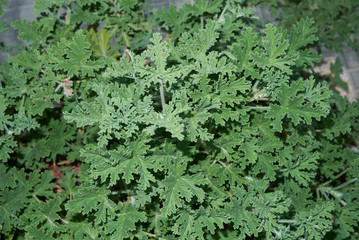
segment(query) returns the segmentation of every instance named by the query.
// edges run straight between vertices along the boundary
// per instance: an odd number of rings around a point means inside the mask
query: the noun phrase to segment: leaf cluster
[[[312,19],[315,26],[318,30],[317,34],[319,41],[311,45],[320,52],[325,49],[334,50],[338,53],[343,54],[347,53],[348,48],[354,50],[358,55],[359,51],[359,40],[357,36],[359,29],[358,19],[359,15],[359,2],[355,0],[333,1],[328,4],[328,2],[319,0],[317,1],[308,0],[294,1],[287,0],[283,1],[277,0],[245,0],[242,5],[259,6],[261,9],[271,15],[271,20],[277,22],[285,28],[290,29],[296,22],[308,17]],[[340,87],[347,91],[348,85],[339,76],[342,72],[342,65],[338,57],[334,65],[331,64],[331,74],[327,76],[330,80],[331,85]],[[258,26],[264,23],[257,22]]]
[[[358,233],[358,193],[359,157],[351,148],[356,146],[358,126],[358,104],[349,101],[330,89],[327,81],[303,73],[321,59],[307,47],[317,41],[317,29],[312,19],[304,18],[287,30],[276,24],[267,24],[260,30],[251,22],[255,17],[252,9],[242,7],[243,1],[211,1],[197,0],[178,9],[173,6],[145,15],[143,3],[132,0],[111,1],[81,0],[37,1],[34,9],[42,15],[34,22],[15,22],[11,25],[19,31],[19,37],[29,43],[26,48],[0,67],[0,233],[12,239],[301,239],[353,239]],[[161,25],[165,33],[152,32]]]

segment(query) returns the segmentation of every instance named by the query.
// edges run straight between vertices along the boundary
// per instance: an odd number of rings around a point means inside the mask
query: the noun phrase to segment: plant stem
[[[270,98],[263,98],[259,97],[259,98],[249,100],[252,102],[257,101],[269,101],[273,100]]]
[[[129,194],[132,192],[129,190],[126,190],[122,191],[113,191],[107,195],[116,195],[125,194]]]
[[[40,201],[35,194],[32,194],[33,198],[38,202],[40,202]]]
[[[165,97],[163,83],[162,79],[158,80],[160,81],[160,93],[161,99],[162,109],[164,113],[165,101]]]
[[[54,91],[55,93],[62,87],[63,87],[64,84],[60,82],[56,82],[58,83],[58,85],[55,89]]]
[[[226,3],[226,5],[222,11],[220,16],[218,20],[219,24],[220,23],[224,22],[224,17],[223,17],[225,12],[227,9],[228,5]]]
[[[325,190],[321,189],[319,189],[321,193],[322,193],[326,200],[330,200],[329,199],[328,195],[327,195]]]
[[[225,168],[227,168],[227,165],[221,161],[217,161]]]
[[[337,190],[343,188],[352,183],[358,180],[356,179],[358,178],[354,178],[344,183],[333,188],[333,190]]]
[[[127,53],[130,58],[131,61],[133,61],[133,58],[130,52],[129,51],[128,52],[126,48],[125,51],[125,55]]]
[[[257,79],[256,81],[252,87],[252,90],[256,89],[257,86],[259,82]]]
[[[148,236],[151,237],[155,237],[156,239],[157,236],[158,235],[147,232],[142,232],[144,233]]]
[[[4,128],[7,135],[8,133],[10,136],[13,132],[11,130],[10,132],[6,124],[4,122],[3,124]]]
[[[266,110],[270,108],[271,107],[265,106],[251,106],[250,109],[251,109]]]
[[[295,220],[291,220],[283,219],[284,220],[279,220],[276,222],[281,223],[287,223],[292,224],[297,222]]]
[[[20,110],[23,109],[25,101],[26,95],[23,95],[22,98],[20,109]]]
[[[348,168],[346,169],[336,176],[335,178],[328,181],[323,184],[322,185],[322,186],[326,186],[327,185],[333,181],[339,178],[345,174],[349,169]]]
[[[318,187],[316,190],[317,201],[318,199],[319,201],[320,196],[320,192]]]

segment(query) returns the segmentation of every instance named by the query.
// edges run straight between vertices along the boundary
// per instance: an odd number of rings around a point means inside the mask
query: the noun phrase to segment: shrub
[[[42,14],[35,22],[15,22],[11,25],[19,31],[19,37],[28,43],[26,49],[2,65],[0,96],[1,145],[0,222],[3,234],[10,238],[45,239],[326,239],[354,239],[358,233],[358,155],[349,148],[356,144],[358,106],[329,89],[327,82],[313,77],[305,70],[321,59],[306,46],[317,41],[314,21],[308,18],[300,20],[287,31],[275,24],[268,24],[261,31],[252,24],[253,10],[240,7],[241,1],[212,1],[196,0],[194,5],[186,4],[180,10],[173,6],[148,15],[144,15],[144,5],[131,0],[113,1],[38,1],[34,8]],[[58,12],[67,7],[65,16],[58,18]],[[163,33],[151,33],[154,27],[163,29]]]

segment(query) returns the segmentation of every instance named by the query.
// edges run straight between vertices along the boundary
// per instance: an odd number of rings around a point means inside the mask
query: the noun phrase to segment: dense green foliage
[[[319,41],[315,42],[312,47],[315,47],[318,52],[322,52],[323,48],[334,50],[338,53],[344,54],[343,50],[349,47],[359,53],[359,20],[359,0],[334,0],[330,1],[324,0],[245,0],[245,5],[250,5],[259,6],[263,9],[267,9],[271,13],[272,21],[275,21],[286,29],[290,29],[292,25],[304,18],[308,17],[314,20],[314,25],[318,30],[317,34]],[[342,72],[342,65],[338,57],[333,65],[331,63],[331,74],[327,77],[331,86],[339,86],[348,91],[347,83],[341,80],[339,76]],[[265,23],[260,22],[256,22],[260,26]]]
[[[319,43],[329,49],[333,49],[341,53],[345,46],[349,46],[359,52],[359,39],[357,35],[359,31],[359,22],[356,20],[359,19],[359,1],[355,0],[335,0],[329,2],[325,0],[246,0],[246,2],[253,4],[259,4],[263,7],[268,6],[272,16],[274,18],[286,27],[289,28],[298,21],[304,17],[309,17],[315,20],[315,26],[319,29],[318,33]]]
[[[42,15],[32,23],[15,21],[11,26],[19,31],[19,38],[28,43],[26,48],[0,67],[0,217],[1,234],[10,239],[185,239],[339,239],[357,239],[359,228],[358,155],[351,148],[357,144],[359,106],[329,89],[328,83],[311,75],[309,70],[322,58],[307,47],[318,41],[314,19],[303,18],[286,30],[276,24],[266,24],[262,30],[255,27],[253,9],[243,8],[241,0],[215,1],[197,0],[178,9],[174,6],[147,14],[143,3],[132,0],[55,0],[35,0],[35,10]],[[161,33],[153,33],[153,29],[162,29]]]

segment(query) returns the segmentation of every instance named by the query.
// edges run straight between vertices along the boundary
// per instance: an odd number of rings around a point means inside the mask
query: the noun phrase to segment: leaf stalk
[[[164,113],[165,103],[165,95],[164,90],[163,83],[162,79],[159,80],[160,84],[160,93],[161,99],[162,109]]]

